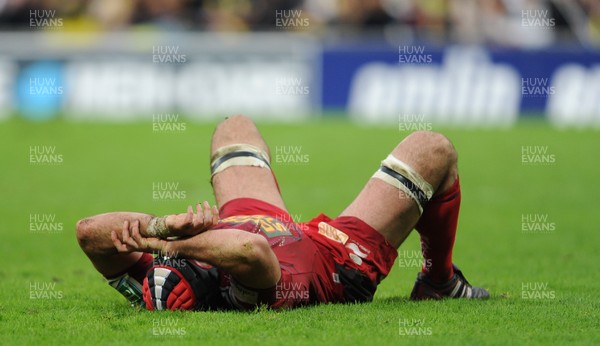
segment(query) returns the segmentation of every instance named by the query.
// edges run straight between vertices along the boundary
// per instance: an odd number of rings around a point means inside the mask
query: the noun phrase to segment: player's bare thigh
[[[233,199],[245,197],[258,199],[274,205],[286,211],[285,206],[280,194],[274,177],[270,169],[257,167],[245,166],[230,167],[215,175],[212,180],[215,196],[219,207]],[[257,147],[265,151],[270,155],[269,149],[255,124],[248,117],[237,115],[228,118],[218,125],[213,135],[211,146],[211,157],[218,148],[233,144],[249,144]]]
[[[393,246],[398,247],[406,238],[417,222],[420,216],[418,205],[412,198],[402,191],[390,185],[379,179],[371,178],[355,200],[342,212],[340,216],[354,216],[362,220],[380,232]],[[426,131],[414,132],[404,139],[392,152],[393,156],[410,166],[426,180],[434,189],[436,195],[446,190],[453,184],[457,177],[457,154],[451,142],[441,134]]]

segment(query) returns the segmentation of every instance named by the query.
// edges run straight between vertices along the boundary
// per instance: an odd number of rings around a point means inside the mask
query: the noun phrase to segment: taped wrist
[[[218,148],[211,158],[211,178],[216,174],[232,166],[252,166],[266,168],[270,168],[270,159],[267,153],[259,148],[248,144],[234,144]]]
[[[433,187],[418,173],[410,166],[391,155],[388,155],[386,159],[382,161],[379,170],[374,173],[373,178],[377,178],[397,188],[405,193],[409,196],[416,202],[421,214],[423,213],[423,209],[433,195],[434,191]]]
[[[168,228],[166,224],[166,217],[153,217],[150,221],[147,227],[146,232],[148,236],[152,237],[163,238],[163,239],[167,237],[169,232]]]

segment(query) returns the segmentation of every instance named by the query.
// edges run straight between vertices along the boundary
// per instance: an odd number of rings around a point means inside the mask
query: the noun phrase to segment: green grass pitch
[[[116,210],[143,211],[158,214],[182,212],[188,204],[204,199],[213,200],[208,171],[208,146],[214,124],[188,124],[183,132],[153,132],[151,123],[117,125],[55,122],[37,124],[18,120],[0,122],[0,189],[2,196],[1,221],[0,344],[134,344],[151,343],[211,345],[228,344],[260,345],[333,344],[341,345],[444,344],[600,344],[600,304],[598,299],[600,251],[600,225],[597,199],[600,194],[600,133],[589,130],[558,131],[541,122],[525,122],[509,130],[442,130],[458,149],[463,199],[454,259],[471,282],[489,289],[493,297],[487,301],[411,302],[407,299],[418,269],[411,259],[419,248],[417,233],[413,233],[399,251],[406,260],[397,262],[389,277],[380,285],[373,304],[326,305],[289,311],[219,312],[148,312],[134,309],[98,275],[77,245],[74,234],[75,221],[85,216]],[[292,125],[260,124],[276,160],[276,148],[295,148],[303,159],[295,164],[275,162],[274,166],[288,209],[294,218],[310,219],[321,211],[335,217],[354,197],[384,157],[407,133],[393,127],[362,127],[341,121],[326,121]],[[152,187],[155,182],[175,182],[179,193],[173,200],[154,200]],[[31,147],[53,148],[57,165],[31,163]]]

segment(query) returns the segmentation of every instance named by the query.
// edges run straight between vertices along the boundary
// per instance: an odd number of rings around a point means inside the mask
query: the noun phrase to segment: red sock
[[[453,276],[452,255],[456,232],[460,207],[461,195],[459,179],[457,178],[453,185],[446,191],[442,195],[432,198],[425,207],[422,215],[415,227],[420,235],[422,252],[424,259],[424,263],[422,268],[422,272],[427,274],[432,281],[438,283],[442,283],[447,281]]]

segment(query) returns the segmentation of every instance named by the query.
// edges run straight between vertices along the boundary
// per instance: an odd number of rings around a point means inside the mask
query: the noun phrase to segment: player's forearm
[[[253,234],[236,230],[224,229],[222,230],[210,230],[192,237],[184,239],[171,241],[167,247],[167,253],[172,256],[191,258],[217,266],[225,269],[237,265],[242,265],[247,258],[251,257],[252,243],[251,237]]]
[[[210,230],[189,238],[167,242],[165,252],[171,255],[205,262],[231,273],[234,278],[247,286],[255,288],[265,288],[272,287],[279,280],[280,270],[278,261],[265,238],[257,234],[233,229],[222,229],[220,230]]]
[[[125,220],[131,223],[139,219],[140,223],[140,233],[146,236],[146,229],[150,220],[152,219],[153,215],[143,213],[131,212],[112,212],[93,216],[78,221],[77,226],[77,238],[81,246],[86,253],[109,254],[116,254],[117,252],[111,238],[111,231],[117,232],[117,234],[121,234]]]

